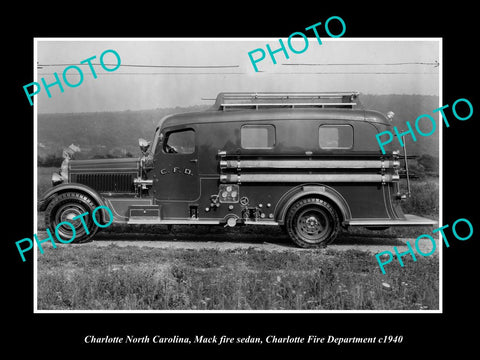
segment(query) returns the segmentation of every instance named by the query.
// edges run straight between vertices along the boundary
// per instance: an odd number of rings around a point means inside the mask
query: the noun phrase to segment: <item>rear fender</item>
[[[346,201],[339,192],[329,186],[313,184],[311,185],[302,185],[292,189],[282,196],[275,209],[277,222],[282,225],[285,220],[286,214],[291,205],[301,198],[309,196],[315,196],[328,201],[335,207],[342,222],[347,221],[351,219],[351,211]]]

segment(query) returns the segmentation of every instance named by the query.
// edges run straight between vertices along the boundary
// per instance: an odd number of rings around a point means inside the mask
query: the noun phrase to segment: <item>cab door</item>
[[[197,200],[200,194],[200,182],[198,174],[198,154],[195,130],[191,128],[180,127],[163,129],[160,136],[162,140],[158,145],[155,152],[154,165],[154,196],[158,201],[165,202],[191,202]]]

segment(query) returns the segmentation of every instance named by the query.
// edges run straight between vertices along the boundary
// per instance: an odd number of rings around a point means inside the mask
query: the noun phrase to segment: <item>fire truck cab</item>
[[[46,224],[53,229],[63,219],[70,219],[94,206],[104,205],[112,209],[115,223],[175,225],[181,224],[238,226],[251,225],[282,226],[297,245],[303,247],[325,246],[334,240],[341,227],[359,226],[377,228],[404,225],[433,225],[435,221],[402,213],[400,202],[409,195],[409,189],[401,189],[400,180],[407,157],[390,149],[382,156],[375,135],[391,128],[391,121],[381,113],[361,108],[356,91],[331,93],[219,93],[211,110],[165,116],[160,120],[151,143],[140,139],[143,156],[138,159],[66,160],[60,173],[55,176],[54,185],[40,201],[40,209],[46,211]],[[78,223],[77,241],[86,241],[95,231],[94,224],[88,234],[82,234]]]

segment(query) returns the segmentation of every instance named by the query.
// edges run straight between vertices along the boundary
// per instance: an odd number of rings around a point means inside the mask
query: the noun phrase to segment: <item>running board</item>
[[[263,221],[249,220],[245,220],[244,223],[246,225],[275,225],[273,226],[279,225],[279,223],[275,221]]]
[[[170,225],[217,225],[222,223],[218,220],[161,220],[157,218],[148,218],[146,217],[142,218],[137,217],[131,218],[128,222],[128,224],[147,224]],[[245,220],[244,223],[246,225],[279,225],[279,223],[275,221],[263,221]]]
[[[169,225],[216,225],[220,224],[220,221],[216,220],[161,220],[158,218],[150,218],[146,217],[140,218],[141,217],[129,218],[128,224],[146,224]]]
[[[352,220],[348,220],[344,222],[345,225],[350,226],[424,226],[433,225],[437,224],[437,221],[432,220],[422,217],[414,215],[409,214],[405,214],[405,219],[370,219]]]

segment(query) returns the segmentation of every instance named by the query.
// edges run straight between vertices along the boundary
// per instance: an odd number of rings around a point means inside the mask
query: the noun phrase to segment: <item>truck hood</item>
[[[115,158],[113,159],[72,160],[66,160],[68,169],[65,174],[62,168],[62,177],[69,180],[66,182],[82,184],[98,192],[117,193],[135,193],[134,179],[138,178],[141,174],[140,158]]]

